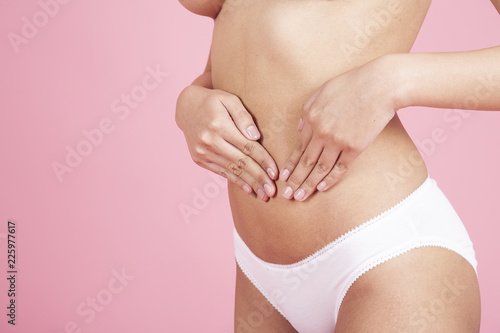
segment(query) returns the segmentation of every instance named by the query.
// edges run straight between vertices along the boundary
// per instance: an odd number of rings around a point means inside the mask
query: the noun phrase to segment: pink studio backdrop
[[[58,8],[47,6],[50,16],[41,13],[43,3],[55,3],[48,0],[0,1],[0,319],[0,332],[45,333],[78,332],[159,332],[232,332],[235,264],[232,241],[232,222],[224,182],[198,167],[191,161],[183,136],[174,121],[175,103],[179,92],[201,72],[206,62],[212,29],[212,20],[189,13],[175,0],[150,0],[60,1]],[[482,332],[500,332],[499,310],[500,278],[497,255],[500,251],[499,171],[500,113],[484,112],[445,115],[445,110],[414,108],[399,111],[408,130],[421,147],[430,171],[463,219],[475,245],[482,296]],[[487,0],[435,0],[415,47],[414,51],[451,51],[476,49],[500,44],[500,17]],[[7,223],[9,219],[16,222],[16,327],[8,325]],[[446,137],[438,142],[432,139],[432,132],[440,128]],[[190,206],[195,213],[188,218],[181,216],[181,208]],[[12,33],[22,37],[15,48],[8,38],[14,38]],[[25,27],[26,20],[37,23],[40,27]],[[84,156],[79,159],[69,151],[80,150]]]

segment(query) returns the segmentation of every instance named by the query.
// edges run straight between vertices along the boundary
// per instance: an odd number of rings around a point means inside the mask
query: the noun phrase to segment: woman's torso
[[[297,127],[303,103],[326,81],[350,69],[361,65],[384,54],[409,52],[417,35],[431,0],[322,1],[318,0],[226,0],[215,22],[211,57],[213,86],[239,96],[255,120],[262,134],[261,143],[273,157],[280,170],[300,136]],[[278,193],[267,202],[247,194],[233,184],[229,184],[229,196],[235,225],[241,237],[255,254],[265,261],[285,264],[295,262],[306,257],[342,234],[399,202],[426,179],[427,171],[420,155],[396,115],[374,142],[356,160],[340,182],[326,192],[317,192],[303,202],[291,201],[282,198],[281,193],[284,183],[277,180]]]

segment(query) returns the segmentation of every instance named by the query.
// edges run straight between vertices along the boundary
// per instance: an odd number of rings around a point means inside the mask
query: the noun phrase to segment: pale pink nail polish
[[[246,193],[250,194],[252,193],[252,189],[248,184],[244,184],[242,187],[242,188]]]
[[[293,191],[291,187],[287,186],[286,186],[283,191],[282,196],[287,199],[291,199],[292,195],[293,195]]]
[[[264,199],[265,193],[263,189],[261,188],[259,188],[257,192],[257,194],[260,199]]]
[[[267,171],[268,174],[271,179],[274,179],[276,174],[274,170],[272,168],[268,168]]]
[[[297,191],[296,191],[294,195],[294,199],[299,201],[303,199],[305,196],[305,192],[302,188]]]
[[[317,187],[317,190],[322,191],[326,188],[326,183],[327,182],[323,181],[319,183]]]
[[[251,138],[256,140],[257,139],[260,137],[260,134],[258,130],[255,126],[252,125],[247,128],[247,132]]]
[[[270,185],[266,184],[265,183],[264,187],[266,194],[270,197],[271,197],[273,193],[272,192],[272,187]]]
[[[282,170],[281,170],[279,179],[282,181],[286,181],[290,175],[290,174],[289,170],[285,169],[284,169]]]
[[[303,118],[301,117],[298,124],[298,131],[301,131],[303,129],[304,121],[303,123]]]

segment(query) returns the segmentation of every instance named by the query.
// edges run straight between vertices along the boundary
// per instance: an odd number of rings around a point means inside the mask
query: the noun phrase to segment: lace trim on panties
[[[240,262],[236,257],[236,261],[238,265],[244,274],[259,291],[275,309],[287,320],[289,320],[275,303],[273,298],[271,298],[268,294],[253,277]]]
[[[435,246],[444,248],[454,252],[466,259],[473,267],[477,274],[476,268],[474,263],[469,260],[464,254],[459,251],[455,249],[450,245],[445,242],[431,241],[418,241],[404,247],[395,252],[386,255],[380,258],[369,264],[364,265],[362,268],[358,269],[354,277],[350,279],[348,284],[343,293],[337,306],[335,310],[335,322],[337,322],[338,314],[341,305],[348,291],[353,284],[358,279],[364,274],[370,270],[383,263],[398,256],[403,254],[413,249],[424,247],[430,247]]]
[[[309,256],[295,263],[287,264],[280,264],[268,262],[265,261],[256,256],[248,247],[244,242],[242,242],[252,256],[258,261],[270,268],[279,269],[288,269],[304,265],[341,243],[350,237],[354,236],[358,232],[368,227],[401,208],[412,198],[430,186],[435,184],[435,180],[429,177],[429,174],[425,181],[417,188],[406,197],[390,208],[378,215],[348,231]],[[432,182],[432,184],[427,183]]]

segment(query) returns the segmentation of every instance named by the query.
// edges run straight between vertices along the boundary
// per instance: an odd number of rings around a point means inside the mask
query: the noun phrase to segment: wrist
[[[204,88],[196,85],[189,85],[182,90],[178,97],[176,105],[175,119],[177,126],[181,129],[183,128],[184,120],[189,116],[185,114],[193,107],[192,104],[197,93],[197,90]]]
[[[381,73],[383,73],[388,82],[389,95],[394,105],[394,111],[411,106],[415,105],[415,75],[413,75],[414,65],[410,60],[411,54],[405,53],[400,53],[396,54],[387,54],[377,59],[380,67]]]

